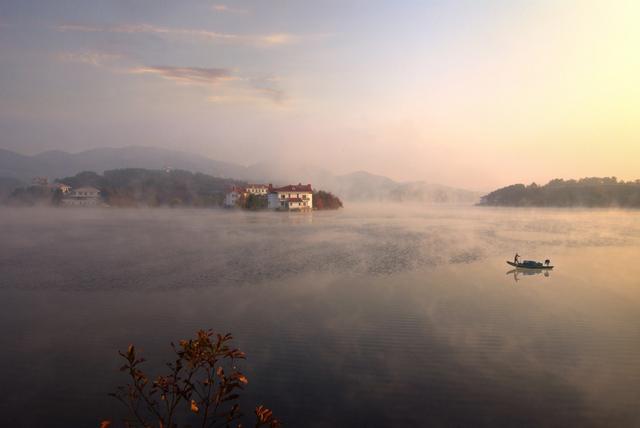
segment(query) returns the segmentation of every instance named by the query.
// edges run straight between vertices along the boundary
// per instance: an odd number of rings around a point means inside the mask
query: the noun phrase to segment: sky
[[[400,180],[419,180],[481,190],[516,183],[545,182],[555,177],[614,176],[624,179],[640,178],[640,4],[635,0],[358,1],[338,0],[309,1],[113,0],[0,1],[0,147],[29,155],[53,149],[74,152],[97,147],[139,145],[194,152],[216,159],[247,165],[260,162],[318,166],[338,174],[364,170]]]

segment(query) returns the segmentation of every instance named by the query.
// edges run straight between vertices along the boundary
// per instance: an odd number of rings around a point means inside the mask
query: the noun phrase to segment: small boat
[[[509,261],[506,262],[506,263],[519,269],[546,269],[548,270],[553,269],[554,266],[548,265],[546,265],[540,262],[526,260],[521,263],[516,263]]]

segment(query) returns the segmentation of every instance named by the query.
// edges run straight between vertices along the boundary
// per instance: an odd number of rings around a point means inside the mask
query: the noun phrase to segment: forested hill
[[[482,197],[479,205],[490,206],[512,206],[521,207],[525,206],[542,207],[615,207],[640,208],[640,180],[626,182],[618,180],[614,177],[592,177],[578,180],[572,180],[554,179],[542,187],[534,183],[530,185],[517,184],[505,187],[492,192]]]
[[[132,169],[106,170],[102,176],[94,172],[83,172],[71,177],[55,180],[73,187],[92,186],[100,189],[104,199],[112,206],[217,206],[221,205],[225,192],[233,185],[243,186],[247,184],[241,181],[214,177],[205,174],[179,170],[166,171],[162,170]]]

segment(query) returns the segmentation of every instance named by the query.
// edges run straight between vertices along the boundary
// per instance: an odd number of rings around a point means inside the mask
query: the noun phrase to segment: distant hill
[[[633,182],[618,181],[615,177],[593,177],[577,180],[571,180],[555,179],[540,187],[534,183],[530,185],[516,184],[499,189],[482,197],[479,205],[492,206],[507,206],[524,207],[528,206],[543,207],[617,207],[640,208],[640,179]]]
[[[166,167],[209,174],[214,176],[230,178],[243,177],[247,175],[247,167],[214,160],[204,157],[179,151],[137,146],[118,148],[102,148],[89,150],[77,153],[69,153],[62,151],[50,151],[31,156],[25,156],[6,150],[0,149],[0,177],[10,177],[27,182],[36,176],[43,176],[51,179],[73,175],[82,171],[94,171],[100,173],[112,169],[133,168],[162,169]]]
[[[243,178],[252,181],[280,183],[293,182],[313,183],[314,187],[327,189],[334,193],[344,200],[350,202],[410,202],[430,204],[444,203],[449,204],[474,204],[479,201],[481,194],[477,192],[424,182],[398,182],[384,176],[374,174],[364,171],[359,171],[342,175],[335,175],[323,169],[303,164],[291,166],[272,164],[260,164],[247,167],[249,177]]]
[[[334,177],[332,181],[324,185],[338,195],[349,201],[377,201],[422,203],[429,204],[473,204],[479,201],[480,193],[472,191],[419,181],[415,182],[397,182],[386,177],[372,174],[362,171]]]
[[[361,171],[343,175],[335,175],[325,169],[303,164],[269,162],[259,163],[247,167],[240,165],[215,160],[202,156],[183,152],[150,147],[130,146],[131,147],[93,149],[77,153],[69,153],[62,151],[50,151],[31,156],[26,156],[6,150],[0,149],[0,181],[4,180],[7,187],[23,185],[30,182],[33,177],[42,176],[51,179],[72,176],[83,171],[94,171],[100,174],[108,170],[131,168],[156,169],[170,168],[207,174],[215,177],[230,178],[245,181],[279,184],[298,183],[312,183],[315,188],[328,190],[347,201],[386,201],[432,203],[477,203],[480,195],[475,192],[422,182],[396,182],[390,178]]]

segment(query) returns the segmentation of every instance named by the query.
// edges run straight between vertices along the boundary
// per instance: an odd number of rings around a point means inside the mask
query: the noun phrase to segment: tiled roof
[[[311,184],[301,185],[303,184],[300,184],[296,185],[289,185],[278,188],[273,188],[272,191],[275,192],[306,192],[311,193],[312,189]]]

